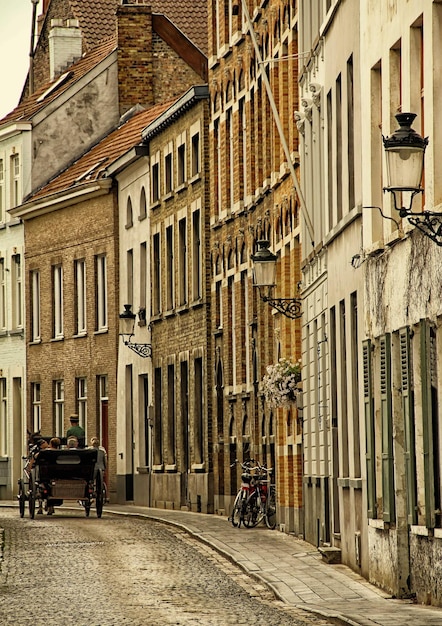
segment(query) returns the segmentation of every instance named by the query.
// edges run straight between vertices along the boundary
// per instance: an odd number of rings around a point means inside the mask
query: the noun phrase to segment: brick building
[[[205,512],[212,511],[210,361],[210,305],[208,209],[208,90],[205,84],[190,89],[144,129],[142,143],[115,164],[115,175],[118,182],[120,211],[120,310],[129,303],[137,316],[133,336],[127,345],[132,351],[122,347],[119,353],[118,396],[118,499],[160,507],[179,508],[183,506]]]
[[[212,2],[209,6],[209,82],[211,99],[210,148],[211,176],[211,245],[213,358],[215,383],[213,428],[214,450],[214,506],[217,511],[229,511],[238,486],[239,474],[235,459],[255,458],[275,469],[280,524],[288,531],[302,532],[302,427],[296,407],[288,409],[272,409],[264,400],[261,384],[267,365],[277,362],[280,357],[300,358],[300,321],[289,319],[261,301],[258,291],[252,285],[252,265],[250,257],[257,249],[257,241],[265,239],[270,241],[272,251],[278,255],[278,281],[275,296],[293,298],[297,296],[300,277],[299,207],[288,163],[297,161],[298,137],[293,112],[298,108],[297,61],[297,15],[295,5],[287,1],[273,1],[266,3]],[[264,73],[268,78],[290,155],[284,151],[266,90]],[[250,33],[251,22],[256,38],[256,47]],[[252,18],[249,22],[244,7]]]

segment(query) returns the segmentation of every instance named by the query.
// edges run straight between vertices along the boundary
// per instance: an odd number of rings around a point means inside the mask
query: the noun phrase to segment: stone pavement
[[[271,531],[262,525],[254,529],[234,528],[226,517],[188,512],[158,509],[128,505],[107,504],[103,511],[120,515],[144,517],[179,527],[201,541],[206,543],[239,566],[246,572],[271,588],[277,597],[288,604],[322,616],[332,621],[353,626],[442,626],[442,609],[417,605],[407,601],[394,599],[369,583],[363,578],[344,565],[331,565],[324,563],[316,548],[302,540],[278,531]],[[16,506],[15,503],[0,502],[0,506]]]

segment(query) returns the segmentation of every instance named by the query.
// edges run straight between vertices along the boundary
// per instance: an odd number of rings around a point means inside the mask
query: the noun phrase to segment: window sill
[[[191,467],[192,471],[196,473],[200,473],[205,471],[205,463],[200,463],[202,464],[192,464]]]
[[[42,339],[40,338],[36,338],[38,339],[35,339],[29,342],[29,345],[40,345],[42,343]]]
[[[152,472],[157,473],[163,472],[164,471],[164,467],[161,463],[160,465],[153,465],[152,468]]]
[[[185,181],[178,186],[176,187],[175,192],[179,194],[186,190],[187,190],[187,184]]]
[[[74,340],[75,339],[80,338],[87,337],[87,331],[83,332],[81,332],[73,335]]]
[[[145,213],[143,214],[138,216],[138,221],[142,221],[146,219],[147,217],[147,213]]]
[[[15,329],[11,329],[9,333],[10,336],[23,336],[24,334],[24,329],[22,328],[13,328]]]
[[[59,336],[61,337],[55,337],[51,338],[50,342],[59,342],[64,341],[64,336]]]
[[[106,334],[110,331],[109,330],[107,327],[105,328],[94,331],[94,335],[99,335]]]
[[[176,464],[171,464],[169,465],[165,465],[164,469],[165,469],[166,472],[172,473],[177,471],[177,467]]]
[[[192,185],[193,185],[201,180],[201,172],[199,172],[193,176],[189,181],[189,184]]]
[[[167,202],[168,201],[174,198],[174,194],[173,190],[169,190],[163,197],[163,201]]]
[[[161,202],[160,199],[157,200],[151,203],[150,208],[152,210],[153,210],[161,206]]]

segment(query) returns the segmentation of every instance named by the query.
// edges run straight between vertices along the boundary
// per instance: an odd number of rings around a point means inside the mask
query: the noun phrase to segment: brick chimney
[[[48,39],[49,43],[50,73],[50,79],[52,80],[57,77],[68,67],[81,57],[82,53],[82,37],[78,20],[74,19],[69,19],[65,21],[61,19],[51,19],[51,28]]]
[[[152,44],[152,15],[150,0],[122,0],[121,4],[117,9],[118,57],[118,81],[120,116],[136,104],[140,104],[146,107],[154,105],[153,80]]]

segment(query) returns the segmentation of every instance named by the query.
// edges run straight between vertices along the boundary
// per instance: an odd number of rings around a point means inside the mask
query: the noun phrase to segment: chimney
[[[78,20],[74,19],[69,19],[65,21],[61,19],[51,19],[51,29],[49,35],[50,81],[57,77],[68,67],[81,57],[82,53],[82,37]]]
[[[117,10],[118,54],[118,85],[120,116],[137,104],[148,107],[154,104],[153,85],[152,38],[152,19],[151,0],[123,0]]]

